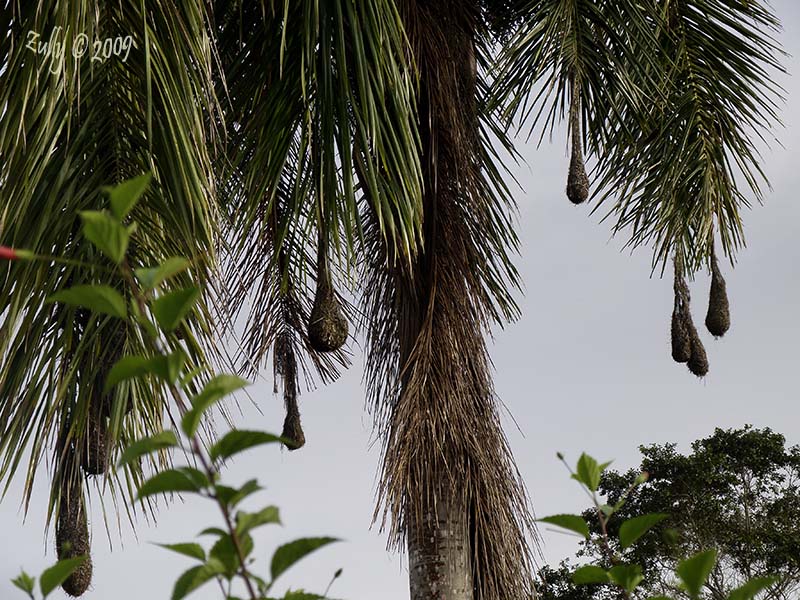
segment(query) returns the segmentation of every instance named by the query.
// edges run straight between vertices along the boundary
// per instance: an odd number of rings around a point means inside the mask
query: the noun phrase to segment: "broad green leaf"
[[[232,577],[240,568],[240,562],[238,553],[230,535],[226,533],[218,539],[211,549],[209,555],[215,558],[223,564],[225,569],[225,573],[228,577]],[[252,553],[254,546],[253,538],[248,534],[244,534],[237,536],[241,550],[245,559]]]
[[[620,545],[624,549],[628,548],[650,529],[668,517],[668,514],[655,513],[643,515],[626,520],[620,527],[619,536]]]
[[[180,289],[166,294],[156,299],[151,305],[151,309],[158,323],[164,331],[168,332],[172,331],[177,327],[192,308],[200,295],[199,289],[194,287],[184,289]]]
[[[218,567],[215,561],[214,563],[206,564],[193,567],[184,572],[177,580],[173,589],[171,600],[181,600],[193,591],[197,589],[211,579],[222,572]]]
[[[32,577],[24,571],[21,571],[20,575],[11,581],[13,585],[25,592],[30,596],[33,597],[34,590],[35,586],[35,578]]]
[[[87,556],[79,556],[77,557],[61,560],[41,573],[40,578],[40,588],[43,599],[45,598],[57,587],[62,583],[80,566],[87,560]]]
[[[104,388],[106,392],[110,391],[114,386],[123,381],[152,374],[170,384],[174,383],[179,377],[187,358],[184,350],[178,349],[166,356],[160,355],[148,358],[139,355],[122,357],[112,368],[108,374]]]
[[[588,539],[590,534],[588,526],[586,522],[581,516],[568,514],[560,514],[538,519],[538,521],[552,524],[577,533]]]
[[[262,600],[326,600],[327,596],[321,596],[317,594],[307,592],[303,590],[288,590],[282,598],[266,597]]]
[[[116,264],[120,264],[125,256],[133,226],[127,228],[121,224],[108,213],[99,211],[81,211],[80,216],[83,223],[83,235],[88,240],[99,250]]]
[[[155,544],[161,547],[174,552],[180,554],[205,562],[206,558],[204,549],[198,543],[178,543],[176,544]]]
[[[264,579],[257,575],[251,572],[250,574],[252,579],[256,582],[257,588],[262,595],[265,595],[271,587],[271,584],[268,584]]]
[[[254,478],[248,481],[239,488],[234,488],[221,485],[215,485],[215,493],[218,499],[231,508],[235,507],[239,503],[247,497],[252,494],[263,489]]]
[[[151,359],[138,355],[132,355],[130,356],[125,356],[116,362],[109,372],[104,387],[104,392],[108,392],[115,386],[121,382],[133,378],[137,378],[152,372],[152,364]]]
[[[642,568],[638,565],[616,565],[609,570],[609,576],[612,582],[623,588],[630,596],[643,579]]]
[[[208,535],[213,535],[220,536],[227,535],[227,532],[219,528],[215,527],[210,527],[201,531],[197,536]]]
[[[84,307],[96,312],[110,315],[122,319],[127,318],[127,311],[125,301],[120,293],[110,286],[102,285],[80,285],[61,290],[48,297],[48,302],[59,302],[69,305]]]
[[[310,593],[303,590],[296,590],[292,591],[290,590],[285,593],[282,600],[325,600],[325,596],[321,596],[317,594]]]
[[[198,492],[209,485],[208,479],[205,474],[198,470],[190,467],[183,467],[178,469],[168,469],[157,474],[143,483],[140,487],[138,493],[139,500],[158,493],[177,492]]]
[[[109,194],[111,211],[116,218],[121,221],[125,218],[134,207],[151,182],[152,177],[151,173],[146,173],[123,182],[113,187],[108,186],[102,189]]]
[[[601,466],[596,460],[587,454],[583,453],[579,459],[576,468],[576,473],[571,477],[584,484],[591,492],[596,492],[598,488],[602,471],[611,463],[605,463]]]
[[[606,516],[610,516],[616,511],[615,507],[608,504],[602,504],[599,508],[602,513]]]
[[[280,546],[274,553],[271,563],[271,577],[273,581],[301,559],[318,549],[339,540],[335,538],[327,537],[316,537],[312,538],[301,538]]]
[[[159,356],[153,357],[153,372],[161,379],[169,384],[175,383],[178,379],[187,359],[185,352],[179,348],[165,356]]]
[[[675,572],[681,580],[688,594],[693,598],[699,597],[701,591],[716,563],[717,557],[717,550],[711,549],[697,554],[680,562]]]
[[[214,404],[227,395],[248,385],[248,382],[234,375],[223,374],[213,378],[205,385],[203,389],[192,401],[192,408],[182,417],[182,427],[187,436],[191,437],[195,434],[205,411]]]
[[[256,479],[251,479],[244,483],[237,491],[235,495],[228,501],[234,506],[252,494],[263,489],[258,483]]]
[[[253,447],[264,444],[275,443],[280,443],[280,437],[260,431],[234,430],[228,433],[210,448],[209,455],[212,460],[225,459],[238,453]]]
[[[177,446],[178,443],[175,434],[171,431],[163,431],[151,436],[143,438],[129,445],[124,451],[118,462],[118,467],[122,467],[134,461],[147,454],[163,449]]]
[[[135,271],[136,276],[143,289],[154,289],[168,279],[187,269],[190,265],[189,261],[182,257],[172,257],[167,259],[158,266],[150,268],[140,268]]]
[[[571,578],[574,584],[596,584],[609,583],[610,580],[608,572],[604,569],[598,566],[592,565],[587,565],[577,569]]]
[[[741,586],[733,590],[729,595],[729,600],[752,600],[760,593],[779,581],[779,577],[758,577],[749,580]]]
[[[237,535],[241,535],[250,531],[260,526],[268,524],[280,524],[279,511],[277,507],[273,506],[268,506],[256,513],[248,513],[243,511],[239,511],[236,516],[236,531]]]

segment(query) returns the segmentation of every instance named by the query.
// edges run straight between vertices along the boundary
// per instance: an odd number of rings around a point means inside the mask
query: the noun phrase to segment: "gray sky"
[[[490,348],[496,369],[495,387],[521,429],[520,433],[507,415],[503,422],[538,516],[583,509],[586,500],[554,456],[561,450],[572,463],[583,450],[624,468],[638,464],[638,444],[675,441],[685,450],[691,441],[709,435],[715,427],[768,426],[784,434],[792,445],[800,442],[800,412],[795,369],[800,367],[800,245],[798,241],[800,170],[797,155],[800,144],[800,82],[785,78],[788,100],[783,114],[787,129],[777,133],[785,147],[765,152],[765,166],[774,188],[764,205],[744,214],[748,247],[740,255],[736,270],[725,267],[732,312],[732,329],[720,342],[703,335],[712,368],[703,381],[671,361],[668,334],[672,303],[671,279],[650,278],[650,251],[620,252],[624,239],[609,239],[609,226],[588,215],[590,208],[572,206],[563,194],[568,160],[563,138],[538,150],[533,143],[520,146],[528,165],[515,169],[525,191],[518,194],[522,251],[518,264],[527,287],[520,321],[498,332]],[[405,559],[385,551],[385,536],[371,526],[379,448],[371,445],[371,418],[363,413],[364,398],[360,382],[363,357],[357,354],[354,367],[335,385],[300,398],[307,446],[293,455],[273,449],[245,453],[224,476],[237,484],[256,474],[268,490],[255,498],[281,508],[284,527],[264,529],[257,539],[258,565],[265,572],[274,546],[299,536],[331,535],[346,540],[315,555],[287,575],[283,583],[321,593],[337,568],[345,570],[330,594],[352,600],[409,598]],[[190,541],[198,531],[219,521],[210,503],[190,498],[162,509],[156,527],[140,523],[137,540],[124,522],[122,540],[113,526],[111,553],[96,496],[93,511],[93,586],[85,600],[169,598],[174,580],[192,562],[150,544]],[[24,568],[35,575],[55,560],[52,539],[42,536],[47,494],[43,470],[26,523],[19,508],[22,488],[16,481],[0,508],[0,598],[23,598],[7,581]],[[281,401],[272,395],[271,374],[250,389],[264,414],[247,405],[236,422],[243,427],[280,431],[283,417]],[[800,7],[792,0],[777,0],[774,5],[786,28],[781,40],[792,57],[785,60],[790,72],[800,71]],[[574,553],[576,541],[565,535],[543,530],[546,560],[554,563]],[[701,276],[693,287],[695,322],[703,323],[708,281]],[[220,590],[210,585],[191,596],[197,600],[218,599]]]

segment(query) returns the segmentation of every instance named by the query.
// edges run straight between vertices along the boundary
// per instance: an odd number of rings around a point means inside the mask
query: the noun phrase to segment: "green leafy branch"
[[[224,374],[213,376],[193,395],[190,390],[196,372],[186,373],[187,355],[180,349],[167,351],[160,336],[176,330],[192,309],[201,292],[194,286],[162,292],[162,284],[191,266],[188,260],[178,257],[169,258],[155,267],[133,269],[127,260],[129,240],[137,231],[137,223],[123,223],[149,185],[150,175],[144,175],[109,189],[109,210],[80,213],[84,237],[116,266],[130,293],[130,306],[118,290],[106,285],[79,285],[57,292],[48,300],[79,307],[120,319],[133,321],[140,329],[150,354],[121,357],[110,370],[104,385],[106,392],[125,380],[152,378],[166,389],[181,412],[180,428],[188,443],[182,447],[174,431],[162,431],[130,444],[121,455],[116,468],[125,467],[152,453],[181,448],[194,459],[196,466],[182,466],[158,472],[139,486],[137,500],[142,501],[160,494],[191,493],[215,502],[222,516],[223,528],[208,527],[199,534],[216,536],[215,542],[207,552],[199,543],[158,544],[164,548],[200,562],[180,575],[174,586],[171,600],[180,600],[209,581],[216,580],[225,599],[234,600],[233,583],[238,580],[242,581],[250,600],[274,600],[268,596],[278,578],[303,557],[337,540],[330,537],[301,538],[280,546],[272,556],[268,582],[252,570],[254,543],[252,532],[259,527],[280,523],[278,507],[268,505],[253,513],[240,509],[240,503],[262,489],[255,478],[238,487],[222,484],[220,470],[226,460],[246,450],[267,444],[286,442],[282,437],[259,431],[232,430],[206,448],[198,433],[205,414],[225,397],[245,387],[248,382],[234,375]],[[90,557],[78,556],[62,560],[42,573],[39,579],[42,598],[67,581]],[[51,260],[23,250],[0,248],[0,260]],[[24,572],[12,582],[34,599],[35,579]],[[288,591],[283,598],[295,600],[316,600],[326,597],[301,591]],[[341,569],[336,572],[331,583],[341,574]]]
[[[574,469],[567,464],[563,455],[558,453],[559,458],[592,501],[599,526],[599,545],[606,564],[589,564],[578,567],[571,576],[575,584],[611,585],[619,589],[623,598],[631,600],[636,590],[646,580],[641,565],[626,562],[623,556],[613,551],[608,527],[612,518],[622,507],[631,493],[648,479],[648,473],[642,472],[613,505],[602,502],[598,494],[602,474],[611,463],[601,463],[585,453],[581,455]],[[702,591],[717,563],[718,553],[716,549],[706,549],[679,562],[674,573],[681,587],[692,600],[699,600]],[[619,526],[617,543],[623,551],[633,546],[655,526],[670,517],[665,513],[649,513],[625,519]],[[579,535],[588,541],[591,537],[589,524],[582,515],[560,514],[539,519],[540,522],[551,524]],[[752,600],[761,592],[778,582],[778,577],[755,577],[729,594],[728,600]],[[670,600],[664,596],[647,600]]]

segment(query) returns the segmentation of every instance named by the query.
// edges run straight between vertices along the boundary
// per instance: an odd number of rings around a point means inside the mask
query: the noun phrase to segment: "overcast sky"
[[[526,286],[522,320],[497,333],[490,347],[496,370],[496,388],[521,430],[506,415],[503,422],[538,516],[583,509],[586,500],[554,456],[560,450],[572,463],[583,450],[614,463],[619,469],[637,465],[639,444],[675,442],[685,451],[691,441],[711,434],[715,427],[740,427],[748,423],[782,432],[792,444],[800,443],[800,411],[796,368],[800,368],[800,241],[800,164],[797,157],[800,144],[800,80],[784,78],[788,99],[783,115],[787,128],[776,133],[785,147],[765,152],[765,168],[774,186],[765,203],[744,214],[748,248],[742,251],[735,271],[724,265],[732,309],[732,328],[722,341],[702,333],[711,365],[709,376],[700,381],[670,359],[668,331],[672,306],[671,279],[650,278],[650,251],[622,252],[623,239],[610,239],[609,228],[585,207],[573,207],[563,194],[568,160],[564,139],[536,150],[535,144],[520,145],[527,164],[514,171],[525,189],[518,194],[522,251],[518,264]],[[354,367],[335,385],[300,397],[307,446],[294,454],[271,449],[245,453],[224,476],[234,483],[256,474],[268,488],[258,499],[280,506],[284,527],[267,529],[257,538],[258,566],[265,572],[274,546],[299,536],[332,535],[345,541],[319,552],[285,577],[285,584],[321,593],[338,567],[344,572],[330,592],[335,598],[401,600],[409,598],[405,559],[385,551],[386,537],[371,524],[380,447],[371,445],[371,418],[365,414],[361,380],[363,356],[357,355]],[[97,501],[92,508],[94,583],[85,600],[169,599],[175,578],[192,562],[151,545],[191,540],[200,529],[219,522],[210,504],[190,498],[162,509],[157,526],[139,525],[136,538],[124,522],[121,538],[113,526],[111,552]],[[8,582],[23,567],[34,575],[56,560],[52,540],[43,536],[47,494],[43,470],[27,519],[23,524],[20,483],[15,481],[0,509],[0,598],[23,598]],[[272,395],[271,374],[250,389],[264,415],[244,403],[244,413],[236,422],[244,427],[280,431],[283,417],[282,401]],[[790,72],[800,71],[800,7],[792,0],[773,2],[786,30],[781,39],[792,57],[785,60]],[[554,563],[575,552],[575,539],[544,529],[545,559]],[[693,287],[695,322],[703,323],[708,282],[702,275]],[[218,599],[219,589],[210,585],[191,596],[197,600]]]

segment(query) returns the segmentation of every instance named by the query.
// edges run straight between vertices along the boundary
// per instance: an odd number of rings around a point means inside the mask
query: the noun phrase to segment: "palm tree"
[[[632,230],[630,244],[655,246],[654,268],[674,259],[676,301],[672,354],[700,375],[709,367],[689,311],[685,280],[707,264],[714,273],[707,327],[719,336],[726,329],[727,297],[713,245],[715,231],[729,260],[742,244],[740,180],[760,199],[761,173],[752,139],[776,120],[778,91],[768,77],[780,67],[776,17],[760,3],[735,0],[353,0],[264,2],[256,0],[190,0],[174,7],[132,0],[22,3],[0,2],[0,21],[11,34],[0,39],[0,186],[8,202],[0,214],[0,243],[96,262],[77,232],[76,211],[102,206],[101,186],[150,170],[155,184],[133,217],[147,229],[134,248],[134,261],[145,266],[177,254],[193,258],[194,270],[182,282],[210,289],[171,344],[186,351],[194,365],[209,366],[227,359],[214,340],[248,306],[239,366],[255,374],[270,359],[287,408],[284,432],[294,450],[304,443],[298,400],[304,380],[331,381],[348,363],[349,324],[358,325],[367,342],[367,403],[385,447],[377,517],[388,527],[391,545],[409,552],[412,599],[529,599],[535,539],[527,497],[502,431],[485,341],[489,328],[517,317],[514,206],[503,167],[511,127],[526,123],[543,136],[566,116],[572,148],[566,195],[577,204],[593,195],[617,220],[614,231]],[[87,477],[96,477],[134,518],[133,490],[143,476],[142,465],[107,469],[119,443],[161,429],[174,410],[148,385],[120,386],[105,396],[99,383],[119,355],[143,350],[135,333],[103,319],[44,302],[49,293],[88,277],[84,269],[13,263],[0,279],[0,476],[7,484],[31,449],[25,477],[28,499],[41,457],[52,452],[50,512],[59,530],[87,528],[81,504]],[[133,36],[136,45],[126,57],[48,59],[26,47],[28,32],[100,39]],[[100,265],[89,277],[117,286]],[[596,164],[589,178],[583,154]]]

